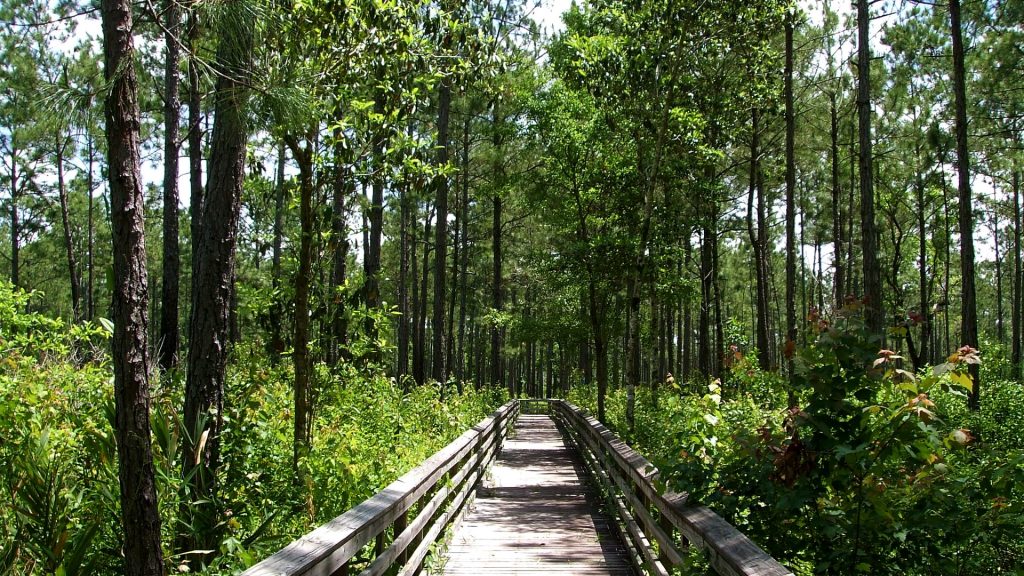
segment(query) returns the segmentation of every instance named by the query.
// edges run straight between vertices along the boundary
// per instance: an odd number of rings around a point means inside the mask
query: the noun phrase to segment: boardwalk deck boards
[[[471,509],[453,535],[444,566],[444,574],[452,576],[490,574],[565,574],[626,576],[634,574],[626,548],[619,540],[608,520],[598,510],[598,501],[586,479],[586,472],[575,450],[567,446],[552,420],[547,415],[521,415],[514,436],[506,440],[502,453],[484,482]]]

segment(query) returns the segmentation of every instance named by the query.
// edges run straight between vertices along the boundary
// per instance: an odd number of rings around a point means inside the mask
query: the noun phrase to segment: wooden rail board
[[[453,535],[444,564],[444,574],[454,576],[492,574],[562,574],[632,576],[634,572],[625,546],[620,542],[607,518],[597,510],[597,498],[586,481],[586,471],[578,455],[565,442],[553,422],[547,415],[524,415],[519,417],[515,436],[506,440],[502,452],[480,490],[472,507]]]

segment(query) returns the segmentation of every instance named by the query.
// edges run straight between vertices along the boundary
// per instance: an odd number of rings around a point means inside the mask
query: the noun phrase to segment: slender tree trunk
[[[334,160],[332,190],[332,209],[331,232],[334,248],[331,275],[332,292],[330,321],[331,325],[331,357],[329,361],[333,365],[343,357],[348,357],[345,347],[348,343],[347,293],[345,288],[348,274],[348,258],[351,247],[349,239],[349,201],[356,196],[355,176],[352,172],[352,159],[344,140],[344,136],[339,130],[334,136]]]
[[[955,103],[955,121],[959,206],[959,229],[961,245],[961,282],[962,286],[961,307],[962,344],[978,348],[977,309],[974,264],[975,254],[973,232],[973,208],[970,178],[970,161],[968,143],[967,109],[965,79],[965,63],[961,21],[960,0],[949,0],[949,5],[953,58],[953,87]],[[973,382],[973,388],[969,396],[969,405],[974,411],[980,407],[980,376],[977,364],[971,364],[968,369]]]
[[[13,287],[20,287],[20,226],[18,208],[20,196],[20,187],[18,169],[18,150],[15,136],[13,132],[10,138],[11,158],[10,170],[11,178],[10,228],[11,250],[11,268],[10,277]]]
[[[74,251],[74,241],[71,228],[69,211],[68,192],[65,181],[64,165],[67,142],[61,135],[57,134],[55,144],[58,183],[58,192],[66,257],[69,273],[73,320],[76,322],[82,320],[82,306],[81,285],[77,262]]]
[[[684,298],[683,307],[683,312],[681,337],[682,341],[681,356],[681,373],[682,381],[686,383],[690,383],[692,368],[692,359],[693,355],[692,348],[693,336],[692,317],[692,298],[688,296]],[[684,269],[688,271],[692,268],[692,251],[691,234],[688,230],[684,237]]]
[[[252,53],[252,22],[240,21],[223,29],[215,64],[218,71],[210,162],[210,173],[218,175],[211,182],[201,205],[199,235],[194,254],[193,287],[184,416],[184,454],[182,474],[187,493],[181,509],[182,526],[191,526],[192,532],[179,542],[178,551],[219,549],[221,517],[215,507],[220,461],[220,435],[223,428],[225,373],[229,348],[229,318],[238,222],[245,171],[247,135],[246,112]]]
[[[386,163],[384,156],[385,137],[383,127],[377,127],[378,133],[374,135],[371,158],[371,196],[369,210],[369,233],[364,262],[365,288],[364,292],[366,305],[371,309],[380,307],[381,303],[380,287],[381,253],[383,228],[384,180],[384,170]],[[374,111],[383,117],[385,109],[385,95],[381,89],[377,89],[374,95]],[[375,341],[378,330],[371,316],[367,316],[366,323],[367,334],[371,341]],[[370,354],[373,359],[379,359],[379,352],[374,351]],[[376,75],[380,81],[380,70]]]
[[[111,88],[106,99],[106,126],[112,211],[113,259],[114,276],[112,357],[114,370],[115,405],[115,436],[117,447],[125,565],[125,574],[132,576],[159,576],[164,574],[161,534],[149,420],[149,368],[147,335],[148,299],[145,241],[145,206],[140,167],[140,118],[134,60],[132,4],[126,0],[104,0],[101,4],[105,78]]]
[[[712,318],[714,289],[713,284],[713,247],[714,237],[711,228],[713,224],[706,220],[704,225],[700,248],[701,302],[699,313],[698,344],[698,371],[701,378],[711,378],[713,369],[712,360],[712,345],[711,322]],[[710,215],[704,217],[709,220]]]
[[[270,359],[273,364],[277,364],[286,347],[282,335],[282,321],[283,309],[280,292],[281,282],[281,264],[284,229],[284,214],[287,190],[285,170],[286,164],[286,149],[283,140],[278,143],[277,156],[275,202],[272,249],[272,266],[271,275],[273,294],[273,299],[269,313],[270,333]]]
[[[915,190],[917,202],[917,209],[919,286],[919,314],[921,325],[920,350],[917,358],[913,359],[915,369],[920,369],[930,358],[929,346],[931,338],[931,329],[934,318],[929,309],[930,291],[927,257],[926,202],[924,181],[919,172],[915,179]]]
[[[180,23],[180,11],[178,0],[166,0],[164,8],[165,65],[164,70],[164,144],[162,270],[159,349],[160,368],[165,372],[177,366],[180,342],[179,321],[179,287],[180,265],[178,207],[178,172],[180,107],[178,70],[180,57],[178,30]]]
[[[875,205],[873,187],[873,168],[871,126],[870,35],[870,15],[869,10],[870,0],[857,0],[858,42],[858,66],[857,99],[859,146],[859,175],[861,210],[862,263],[867,326],[871,334],[882,337],[885,323],[884,304],[881,291],[881,273],[878,258],[878,234],[875,218]]]
[[[295,281],[295,311],[293,351],[294,380],[293,395],[294,404],[293,453],[293,470],[298,476],[300,459],[308,454],[311,438],[311,363],[309,349],[310,316],[309,309],[314,229],[313,201],[314,187],[312,137],[307,137],[303,146],[294,138],[286,139],[299,168],[300,222],[300,242],[297,273]]]
[[[749,180],[747,206],[747,224],[749,239],[753,250],[756,292],[755,307],[756,344],[758,351],[758,364],[762,370],[769,370],[771,365],[769,338],[769,308],[766,251],[768,246],[764,194],[763,188],[759,189],[762,180],[760,166],[760,112],[755,107],[752,112]],[[757,197],[756,210],[754,201],[755,193]]]
[[[410,266],[411,301],[411,336],[412,372],[413,380],[418,384],[422,384],[421,375],[422,358],[420,350],[420,344],[423,335],[420,330],[422,312],[420,292],[418,247],[419,243],[417,236],[418,214],[418,205],[410,200],[410,227],[411,231],[410,244],[411,259]],[[424,245],[424,266],[426,266],[425,256],[426,250]]]
[[[410,263],[410,252],[409,225],[411,214],[409,182],[403,176],[399,189],[400,218],[399,241],[399,274],[397,290],[399,316],[397,334],[397,377],[402,386],[406,388],[409,369],[410,322],[411,313],[409,298]],[[414,266],[411,278],[416,279]]]
[[[457,380],[461,391],[465,377],[465,340],[467,315],[468,270],[469,262],[469,248],[468,225],[469,220],[470,140],[470,115],[467,113],[463,127],[462,168],[461,172],[462,196],[460,201],[462,216],[460,220],[461,258],[458,282],[459,301],[458,324],[458,344],[456,356],[456,366]]]
[[[432,214],[430,210],[426,216],[423,238],[424,245],[422,263],[422,282],[420,288],[419,318],[418,333],[414,349],[414,375],[418,384],[426,383],[427,366],[426,343],[426,320],[428,313],[428,281],[430,268],[429,264],[431,223]]]
[[[840,183],[839,145],[839,130],[836,94],[833,90],[830,95],[831,177],[833,229],[833,252],[834,266],[833,303],[837,308],[843,305],[845,294],[844,241],[843,236],[844,224],[842,208],[842,193]]]
[[[797,324],[795,302],[797,259],[797,251],[801,252],[801,270],[804,269],[802,255],[802,244],[798,247],[796,243],[796,175],[795,152],[795,119],[793,85],[794,65],[794,9],[787,14],[785,26],[785,77],[784,81],[785,117],[785,153],[786,163],[785,176],[786,198],[786,287],[785,305],[787,352],[791,341],[795,345],[797,338]],[[787,374],[792,385],[795,381],[795,372],[791,353],[786,353]],[[791,391],[789,398],[790,407],[796,405],[796,398]],[[805,221],[801,219],[801,232]]]
[[[503,201],[501,193],[501,186],[503,186],[502,159],[495,157],[494,176],[497,180],[494,193],[492,197],[492,306],[497,314],[503,310],[503,286],[502,275],[503,271],[502,234],[502,217]],[[504,383],[502,327],[496,322],[491,329],[491,374],[492,386],[503,387]],[[501,131],[498,124],[499,116],[499,107],[496,100],[493,105],[494,131],[493,143],[496,151],[501,149]]]
[[[1022,302],[1022,289],[1024,289],[1024,274],[1022,274],[1021,246],[1021,213],[1020,190],[1020,170],[1014,165],[1012,180],[1013,210],[1014,275],[1013,279],[1012,330],[1011,360],[1016,378],[1022,378],[1021,352],[1022,342]]]
[[[86,320],[93,321],[95,317],[94,266],[94,199],[93,195],[94,189],[94,177],[95,149],[92,135],[89,131],[87,138],[88,157],[87,178],[86,184],[88,197],[87,234],[87,248],[88,252],[87,261],[87,313]]]
[[[993,208],[993,225],[995,268],[996,290],[996,325],[997,339],[1000,344],[1005,344],[1005,329],[1003,299],[1003,279],[1000,246],[1000,242],[999,217],[997,208]]]
[[[202,173],[203,149],[202,111],[201,107],[202,91],[200,72],[201,64],[196,56],[200,40],[200,26],[198,10],[198,0],[191,0],[187,33],[189,46],[192,53],[188,61],[189,92],[188,97],[188,132],[187,136],[189,156],[190,184],[190,229],[192,252],[192,293],[196,291],[196,254],[200,236],[203,195],[204,194]]]
[[[447,226],[449,185],[447,176],[442,174],[435,177],[434,183],[436,190],[436,207],[434,278],[434,289],[432,347],[432,378],[443,385],[447,381],[445,313],[447,282]],[[451,79],[443,79],[440,87],[438,111],[438,147],[437,166],[442,167],[448,164],[449,125],[451,98]],[[450,37],[446,35],[446,47],[451,43]]]

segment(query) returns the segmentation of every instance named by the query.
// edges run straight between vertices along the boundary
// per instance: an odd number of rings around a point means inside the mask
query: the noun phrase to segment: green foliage
[[[218,555],[204,573],[229,575],[249,566],[287,542],[372,495],[471,426],[504,401],[503,392],[421,386],[408,392],[384,374],[342,363],[334,373],[321,366],[315,375],[319,398],[312,449],[300,464],[302,482],[296,484],[292,470],[292,370],[282,364],[272,365],[257,345],[237,347],[229,376],[223,443],[223,474],[216,502],[186,503],[216,515],[223,534]],[[24,312],[30,297],[0,281],[0,346],[4,357],[0,364],[0,459],[11,464],[0,472],[0,572],[15,574],[57,574],[66,576],[120,572],[120,516],[113,430],[112,376],[105,355],[91,347],[106,331],[88,326],[69,328],[59,321]],[[176,533],[180,502],[181,384],[171,380],[154,389],[151,416],[156,470],[165,543],[169,547]],[[88,362],[76,351],[91,349]]]
[[[673,386],[670,392],[645,390],[638,396],[636,433],[628,440],[658,466],[666,485],[714,508],[760,545],[800,574],[951,574],[1017,573],[1024,553],[1024,458],[1019,431],[1024,425],[1024,407],[1020,383],[991,382],[988,401],[978,413],[966,409],[966,392],[972,385],[965,367],[980,360],[976,351],[963,347],[944,363],[917,375],[903,368],[904,360],[893,351],[879,349],[866,334],[858,304],[840,309],[832,319],[812,318],[814,341],[797,353],[796,406],[787,408],[784,382],[776,375],[758,374],[739,355],[726,389],[716,381],[696,393]],[[609,423],[621,433],[625,428],[623,392],[609,395]],[[593,390],[575,389],[570,398],[585,406],[594,407]]]

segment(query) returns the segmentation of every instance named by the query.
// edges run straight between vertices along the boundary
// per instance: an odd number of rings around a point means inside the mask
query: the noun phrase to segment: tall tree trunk
[[[332,292],[330,321],[331,325],[331,357],[329,361],[333,366],[342,357],[346,357],[345,347],[348,343],[348,320],[346,308],[347,296],[345,289],[348,271],[348,259],[350,248],[348,220],[350,199],[356,197],[355,177],[352,171],[352,159],[342,133],[339,131],[334,134],[334,164],[333,169],[331,234],[334,247],[331,275]]]
[[[949,0],[950,21],[953,55],[953,85],[955,104],[955,123],[959,204],[959,228],[961,247],[961,282],[962,286],[961,309],[962,345],[978,348],[977,310],[974,265],[973,209],[970,179],[970,162],[968,144],[967,109],[965,79],[965,60],[962,34],[960,0]],[[980,407],[980,382],[978,366],[972,363],[968,369],[974,385],[968,399],[971,409],[976,410]]]
[[[1022,377],[1021,352],[1022,342],[1022,300],[1022,289],[1024,289],[1024,274],[1022,274],[1021,246],[1021,229],[1020,170],[1014,165],[1012,180],[1013,207],[1014,265],[1012,315],[1012,333],[1011,360],[1015,376],[1018,379]]]
[[[833,254],[834,266],[833,303],[837,308],[842,306],[845,298],[845,273],[844,252],[845,246],[843,237],[844,225],[842,206],[842,193],[840,183],[838,111],[837,109],[836,94],[833,90],[830,94],[831,177],[833,232]]]
[[[386,164],[384,156],[385,136],[383,127],[378,127],[373,139],[370,165],[371,169],[371,196],[369,210],[369,229],[364,262],[365,288],[364,292],[366,305],[371,309],[380,307],[381,303],[380,286],[381,254],[383,227],[384,168]],[[385,111],[385,95],[382,89],[376,89],[374,96],[374,111],[382,117]],[[378,330],[371,316],[367,316],[365,325],[370,341],[375,341]],[[379,359],[378,351],[372,351],[371,358]],[[376,75],[380,80],[380,70]]]
[[[447,227],[449,182],[446,175],[440,174],[433,179],[436,190],[436,208],[433,310],[432,355],[432,378],[443,385],[447,381],[445,313],[447,282]],[[448,164],[450,104],[451,106],[451,79],[447,78],[441,81],[439,92],[438,117],[438,145],[437,166],[442,167]],[[446,35],[445,44],[447,49],[451,42],[450,35]]]
[[[502,218],[503,202],[501,188],[503,186],[502,161],[500,154],[496,154],[493,173],[496,180],[492,201],[492,306],[497,314],[503,310],[503,286],[502,275],[503,271],[502,234]],[[504,387],[504,366],[502,334],[502,326],[495,322],[491,329],[491,385],[497,387]],[[500,117],[498,104],[496,99],[493,104],[494,133],[493,142],[495,150],[501,150],[502,140],[498,122]],[[512,390],[510,382],[510,395]]]
[[[411,310],[409,298],[410,264],[410,251],[409,224],[411,216],[411,209],[410,188],[408,180],[403,174],[399,189],[400,218],[399,241],[399,274],[397,290],[398,304],[397,355],[397,376],[401,385],[406,388],[409,371],[410,324]],[[415,285],[415,267],[413,267],[412,278]]]
[[[181,509],[183,526],[191,526],[192,532],[179,542],[178,552],[194,550],[216,550],[219,546],[220,517],[215,508],[218,470],[220,465],[220,435],[223,428],[225,373],[229,348],[229,317],[239,212],[245,172],[247,135],[246,112],[252,53],[252,23],[240,18],[224,24],[215,63],[218,72],[210,162],[211,181],[201,205],[198,242],[195,246],[192,303],[185,398],[183,478],[187,492]]]
[[[794,48],[793,44],[795,8],[787,14],[785,26],[785,70],[784,74],[785,124],[785,152],[786,164],[785,175],[786,197],[786,327],[787,350],[789,350],[789,342],[796,343],[797,337],[797,323],[795,305],[797,254],[798,248],[801,253],[801,270],[803,270],[802,245],[796,246],[796,175],[795,152],[795,119],[793,86],[794,64]],[[795,382],[795,373],[791,353],[787,353],[787,371],[791,385]],[[796,398],[791,392],[789,396],[790,407],[796,405]],[[801,222],[803,231],[803,218]]]
[[[293,455],[293,471],[298,475],[300,459],[309,453],[311,428],[311,363],[309,351],[310,314],[309,309],[314,229],[313,198],[314,191],[313,170],[313,137],[306,136],[304,146],[294,137],[285,137],[290,149],[299,167],[300,219],[300,243],[297,274],[295,281],[295,307],[293,357],[294,375],[293,398],[294,402]]]
[[[198,59],[197,55],[199,48],[201,30],[200,26],[198,0],[191,0],[189,14],[187,35],[191,54],[188,60],[189,91],[188,96],[188,131],[187,138],[188,144],[190,179],[190,230],[192,253],[192,293],[196,291],[197,277],[195,273],[197,257],[196,253],[201,234],[202,206],[204,192],[202,172],[203,150],[202,110],[201,106],[202,94],[202,80],[200,76],[200,70],[203,65]]]
[[[1001,344],[1005,344],[1005,329],[1003,299],[1003,278],[1000,245],[1000,237],[998,208],[994,207],[992,215],[993,223],[995,269],[996,291],[996,323],[997,341]]]
[[[20,287],[20,226],[18,209],[20,194],[20,187],[18,169],[18,151],[16,137],[12,132],[10,139],[11,158],[10,169],[11,194],[10,213],[11,266],[10,279],[14,287]]]
[[[115,405],[115,438],[117,444],[125,574],[132,576],[164,575],[160,522],[152,451],[149,415],[149,370],[147,334],[148,300],[145,242],[145,201],[141,178],[139,145],[140,121],[134,60],[132,4],[127,0],[104,0],[101,4],[105,79],[110,87],[105,108],[111,202],[114,271],[112,356],[114,371]]]
[[[428,283],[430,268],[430,248],[429,241],[431,230],[431,219],[433,215],[433,209],[426,214],[424,226],[422,268],[422,281],[420,285],[419,321],[414,349],[414,376],[418,385],[426,383],[427,366],[426,343],[427,334],[426,327],[426,321],[428,314]]]
[[[916,358],[912,358],[915,369],[920,369],[929,359],[929,349],[933,316],[929,308],[930,289],[927,259],[926,200],[924,181],[919,168],[915,181],[915,191],[917,207],[918,248],[919,314],[919,320],[921,324],[921,332],[919,352]],[[920,156],[919,152],[915,150],[916,156]]]
[[[713,309],[712,299],[714,295],[712,270],[713,260],[713,247],[714,237],[711,228],[713,224],[709,220],[711,215],[705,215],[700,248],[701,303],[699,312],[698,341],[698,371],[701,378],[711,378],[713,369],[712,360],[712,343],[711,324]]]
[[[861,239],[864,292],[867,326],[870,333],[879,337],[884,337],[885,316],[881,290],[881,271],[878,259],[878,234],[875,218],[875,205],[873,187],[873,168],[871,126],[870,37],[870,0],[857,0],[858,42],[858,65],[857,99],[859,147],[859,177],[861,208]]]
[[[770,312],[769,308],[766,254],[768,244],[767,239],[765,205],[763,188],[759,189],[762,180],[760,166],[760,111],[755,107],[752,111],[749,178],[747,206],[747,224],[749,240],[753,250],[756,292],[755,301],[755,339],[758,352],[758,363],[761,369],[766,371],[770,369],[769,319]],[[757,194],[756,213],[754,199]]]
[[[681,335],[682,344],[681,353],[681,377],[683,382],[689,383],[691,378],[693,353],[692,350],[693,334],[692,319],[692,298],[688,295],[684,298],[683,305],[683,313]],[[691,233],[688,229],[684,236],[684,270],[689,271],[692,267],[692,250]]]
[[[69,211],[68,192],[65,181],[64,165],[65,161],[65,153],[68,142],[58,133],[55,139],[55,145],[58,183],[58,192],[66,257],[69,273],[70,287],[73,319],[76,323],[82,319],[82,306],[81,285],[77,262],[74,251],[74,241],[71,228]]]
[[[410,227],[411,231],[410,244],[411,259],[410,266],[411,300],[411,344],[412,364],[411,373],[416,384],[422,384],[421,375],[422,357],[419,347],[423,336],[420,330],[421,317],[423,312],[421,307],[420,286],[418,267],[419,263],[418,252],[419,243],[417,235],[418,215],[418,204],[410,200],[412,204],[410,208]],[[426,249],[424,240],[424,256],[423,265],[426,266]]]
[[[470,126],[470,115],[467,113],[463,128],[463,139],[461,179],[462,191],[460,204],[462,212],[459,235],[461,246],[461,261],[459,267],[458,285],[459,299],[458,326],[458,345],[456,355],[456,365],[457,381],[461,391],[465,377],[465,339],[467,315],[468,270],[469,262],[469,240],[468,233],[469,211]]]
[[[94,178],[95,148],[92,133],[88,130],[87,141],[87,180],[86,185],[88,197],[87,234],[87,272],[88,276],[87,283],[87,308],[86,319],[91,322],[95,317],[95,301],[94,282],[95,278],[94,263],[94,237],[95,233],[94,218]]]
[[[286,347],[282,335],[282,321],[283,309],[280,292],[281,282],[281,263],[284,232],[284,216],[287,188],[285,171],[286,165],[286,146],[283,140],[278,143],[277,156],[275,202],[272,248],[272,267],[271,274],[273,297],[269,315],[270,331],[270,362],[276,365]]]
[[[159,339],[159,361],[162,371],[169,371],[177,365],[180,342],[179,323],[179,287],[180,265],[178,207],[178,174],[180,105],[178,69],[180,57],[178,28],[180,24],[180,11],[178,0],[166,0],[164,8],[164,38],[165,44],[164,89],[164,150],[162,246],[163,250],[161,296],[161,313]]]

